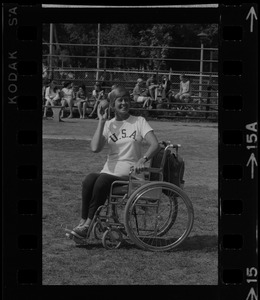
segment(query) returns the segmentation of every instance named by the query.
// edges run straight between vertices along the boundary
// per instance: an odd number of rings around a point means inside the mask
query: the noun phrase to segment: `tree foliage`
[[[204,47],[218,47],[218,24],[100,24],[100,42],[101,68],[137,68],[162,70],[171,68],[176,70],[181,68],[182,70],[193,68],[193,64],[197,67],[197,63],[190,61],[200,59],[200,40],[197,35],[202,31],[208,35],[204,42]],[[53,52],[57,55],[56,64],[60,66],[87,67],[96,67],[97,43],[97,32],[98,24],[55,24],[54,42],[59,44],[55,46]],[[49,24],[44,24],[43,29],[43,42],[48,43],[50,32]],[[43,54],[48,54],[49,46],[43,46]],[[187,47],[187,49],[171,49],[168,47]],[[79,44],[86,45],[93,44],[93,46],[75,46],[72,44]],[[72,45],[63,46],[59,43],[67,43]],[[198,48],[198,50],[188,49],[192,47]],[[166,60],[174,58],[178,60],[174,61]],[[77,58],[67,56],[83,56]],[[102,45],[116,45],[116,47]],[[129,44],[131,47],[122,47]],[[126,59],[130,57],[135,59]],[[142,47],[134,47],[135,46],[144,46]],[[187,59],[187,64],[184,60]]]

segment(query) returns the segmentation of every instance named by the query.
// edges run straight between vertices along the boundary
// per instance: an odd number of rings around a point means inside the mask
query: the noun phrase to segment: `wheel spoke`
[[[125,222],[126,230],[130,238],[139,246],[146,249],[157,251],[168,250],[173,248],[180,244],[188,236],[193,224],[193,210],[192,205],[187,195],[179,188],[174,185],[165,182],[157,183],[150,183],[142,187],[135,191],[128,201],[125,210]]]

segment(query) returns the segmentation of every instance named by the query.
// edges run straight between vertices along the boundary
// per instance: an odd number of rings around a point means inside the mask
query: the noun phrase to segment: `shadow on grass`
[[[208,235],[200,236],[196,235],[198,236],[194,236],[186,238],[186,240],[176,247],[170,250],[164,252],[180,252],[187,251],[206,250],[209,252],[213,252],[217,251],[218,245],[218,237],[216,236],[212,236]],[[78,248],[86,248],[87,250],[96,249],[100,249],[104,248],[101,241],[95,240],[91,240],[88,244],[84,245],[77,245]],[[120,246],[121,247],[118,248],[127,250],[136,249],[140,249],[137,245],[128,243],[129,242],[124,241]]]
[[[176,247],[176,250],[179,251],[202,250],[216,251],[218,244],[218,238],[217,236],[207,235],[200,236],[196,235],[197,236],[192,236],[187,238],[183,243]]]

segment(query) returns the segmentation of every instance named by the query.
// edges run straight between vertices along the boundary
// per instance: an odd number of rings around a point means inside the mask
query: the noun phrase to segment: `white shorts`
[[[145,101],[146,99],[147,101],[147,97],[143,96],[138,96],[137,100],[136,101],[137,103],[141,103]]]

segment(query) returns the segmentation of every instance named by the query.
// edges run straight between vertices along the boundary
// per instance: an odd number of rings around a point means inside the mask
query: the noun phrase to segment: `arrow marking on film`
[[[247,297],[246,300],[257,300],[258,299],[256,294],[254,288],[251,288]]]
[[[255,178],[254,177],[254,168],[255,164],[257,167],[257,161],[255,157],[254,153],[252,153],[248,161],[246,166],[249,166],[250,162],[251,164],[251,179]]]
[[[255,10],[253,6],[252,6],[246,18],[246,20],[250,18],[248,17],[252,18],[250,20],[250,32],[253,32],[253,25],[254,17],[257,21],[257,18]]]

